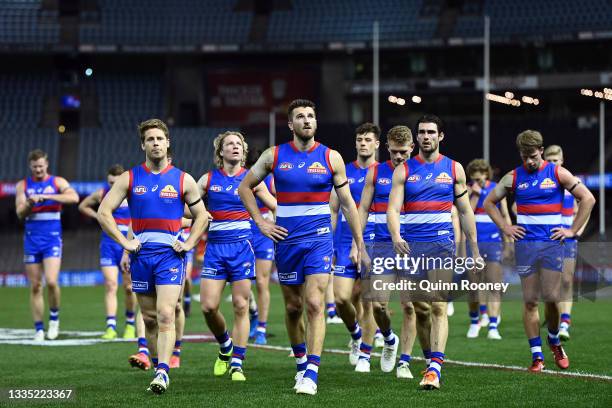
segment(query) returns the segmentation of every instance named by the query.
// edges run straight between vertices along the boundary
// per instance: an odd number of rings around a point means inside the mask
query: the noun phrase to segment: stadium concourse
[[[142,406],[157,402],[175,406],[207,403],[212,406],[425,404],[445,406],[526,406],[538,401],[549,406],[612,406],[610,225],[612,124],[612,2],[604,0],[563,1],[427,0],[402,1],[240,0],[0,0],[0,134],[0,347],[7,372],[0,381],[0,401],[13,405]]]

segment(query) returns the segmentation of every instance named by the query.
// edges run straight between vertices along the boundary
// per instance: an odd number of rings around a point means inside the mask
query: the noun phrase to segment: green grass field
[[[180,369],[172,370],[170,389],[162,396],[149,395],[145,390],[152,373],[130,368],[126,358],[136,350],[135,343],[111,342],[92,345],[50,347],[0,344],[2,373],[0,388],[76,388],[76,400],[72,402],[11,402],[20,406],[127,406],[134,407],[159,403],[165,406],[207,406],[222,407],[245,406],[336,406],[451,406],[455,407],[492,406],[612,406],[612,381],[603,379],[573,378],[541,374],[537,375],[500,368],[483,368],[444,364],[442,390],[429,392],[418,390],[418,380],[398,380],[393,373],[385,374],[380,371],[378,358],[373,358],[371,374],[356,374],[345,355],[323,353],[318,394],[313,397],[295,395],[292,389],[295,366],[287,352],[249,348],[245,365],[247,383],[233,383],[227,378],[214,378],[211,371],[218,346],[210,343],[184,343]],[[520,316],[521,303],[509,302],[503,305],[503,320],[499,328],[504,340],[495,342],[486,339],[481,330],[481,338],[468,341],[465,337],[468,321],[465,303],[455,303],[456,314],[450,318],[450,334],[446,354],[448,359],[453,360],[527,367],[530,362],[530,355]],[[612,303],[581,301],[574,306],[572,340],[565,346],[572,363],[569,371],[612,376]],[[100,331],[104,328],[103,287],[72,288],[62,290],[61,330]],[[0,328],[31,328],[27,289],[0,288]],[[283,305],[278,287],[274,285],[269,330],[274,336],[269,341],[270,345],[288,346],[283,320]],[[348,335],[342,325],[328,326],[325,348],[347,350]],[[194,303],[194,310],[187,322],[186,333],[202,333],[207,331],[198,303]],[[400,307],[394,304],[394,328],[399,331]],[[552,371],[556,370],[550,351],[545,347],[547,367]],[[416,377],[425,364],[421,361],[413,361],[412,370]],[[224,302],[223,309],[229,318],[230,304]],[[412,355],[422,356],[417,342]],[[120,316],[118,325],[121,333],[124,321]]]

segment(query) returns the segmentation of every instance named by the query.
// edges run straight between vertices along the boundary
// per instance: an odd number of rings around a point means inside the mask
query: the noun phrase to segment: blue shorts
[[[190,263],[193,264],[194,258],[195,249],[193,249],[185,253],[185,263],[186,265]]]
[[[454,265],[455,253],[455,243],[449,239],[439,241],[427,242],[414,241],[408,242],[410,250],[410,257],[414,260],[410,265],[408,270],[403,270],[401,273],[403,277],[410,277],[423,278],[427,277],[427,272],[433,270],[442,270],[447,268],[450,264]]]
[[[397,273],[394,262],[392,267],[389,268],[390,264],[385,264],[385,260],[389,258],[396,259],[396,253],[394,249],[392,241],[380,241],[374,243],[368,247],[368,254],[371,258],[372,266],[371,273],[374,275],[389,275]]]
[[[561,272],[562,271],[564,252],[564,245],[559,241],[519,241],[515,243],[515,256],[517,273],[521,276],[528,276],[535,272],[540,268]]]
[[[335,256],[336,257],[334,267],[333,265],[334,276],[339,277],[354,279],[360,278],[360,275],[355,264],[351,262],[350,257],[351,244],[347,245],[338,245],[334,248]]]
[[[277,244],[275,249],[276,251],[276,263],[278,271],[279,283],[286,285],[299,285],[305,283],[305,276],[324,273],[329,274],[331,270],[333,251],[333,243],[330,238],[329,240],[322,240],[301,242],[293,244]]]
[[[567,259],[574,259],[574,261],[577,257],[578,248],[578,241],[574,240],[566,240],[563,242],[564,252],[564,258]]]
[[[256,259],[274,261],[274,241],[264,235],[255,227],[252,231],[253,237],[252,241]]]
[[[102,239],[100,246],[100,266],[103,267],[115,266],[116,267],[120,265],[121,258],[123,254],[123,247],[119,244],[109,239]]]
[[[202,269],[200,276],[203,279],[226,280],[228,282],[233,282],[246,279],[255,279],[255,256],[250,241],[244,239],[244,241],[225,243],[219,243],[209,242],[207,246]]]
[[[503,243],[500,241],[488,241],[480,242],[479,240],[478,245],[480,255],[486,263],[490,262],[494,262],[501,263],[502,259],[502,253]],[[467,257],[471,257],[472,255],[470,246],[468,242],[466,242],[466,253]]]
[[[41,263],[43,259],[52,257],[57,258],[61,258],[62,254],[62,239],[61,232],[52,232],[48,234],[33,234],[26,232],[24,236],[24,264],[34,264]]]
[[[136,293],[146,293],[155,292],[155,285],[182,285],[185,277],[184,260],[184,256],[170,248],[162,252],[148,253],[139,253],[130,255],[130,270],[132,282],[132,290]]]

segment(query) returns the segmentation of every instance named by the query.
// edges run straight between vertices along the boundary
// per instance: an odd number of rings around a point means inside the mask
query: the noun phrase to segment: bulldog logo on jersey
[[[442,172],[436,177],[434,181],[437,183],[446,184],[452,184],[453,182],[452,178],[445,172]]]
[[[407,179],[407,183],[408,182],[414,183],[417,182],[421,180],[421,176],[417,174],[412,174],[414,175],[410,175]]]
[[[292,169],[294,167],[292,163],[286,162],[284,162],[279,165],[279,170],[288,171]]]
[[[555,188],[557,187],[557,185],[554,181],[549,178],[545,178],[541,183],[540,185],[540,189],[544,189]]]
[[[312,174],[327,174],[327,170],[322,164],[318,162],[314,162],[314,163],[310,165],[307,169],[307,173]]]
[[[135,187],[134,188],[133,190],[134,194],[139,195],[145,194],[147,191],[147,187],[145,186],[140,185]]]
[[[160,192],[159,197],[162,198],[167,198],[174,199],[178,198],[178,193],[172,185],[166,185]]]
[[[53,194],[55,191],[53,187],[51,186],[46,186],[42,193],[45,194]]]

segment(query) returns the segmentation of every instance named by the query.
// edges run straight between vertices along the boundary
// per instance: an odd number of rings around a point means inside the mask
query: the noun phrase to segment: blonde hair
[[[551,145],[547,147],[546,147],[544,151],[544,155],[545,159],[548,156],[555,155],[559,155],[563,158],[563,151],[560,145]]]
[[[413,141],[412,133],[409,127],[405,126],[393,126],[387,133],[387,143],[391,141],[397,144],[402,145],[407,143],[411,144]]]
[[[521,151],[529,151],[535,149],[539,149],[543,147],[543,138],[540,132],[533,130],[525,130],[518,135],[516,141],[517,148]]]
[[[169,131],[167,126],[162,120],[153,118],[142,122],[138,125],[138,129],[140,137],[141,143],[144,143],[144,136],[147,130],[152,129],[158,129],[162,130],[166,138],[169,139]]]
[[[248,144],[243,136],[240,132],[236,131],[227,131],[220,134],[214,139],[214,161],[215,165],[219,168],[223,168],[223,159],[221,155],[221,152],[223,148],[223,144],[224,140],[227,136],[234,135],[239,137],[242,143],[243,147],[243,157],[241,161],[241,166],[244,167],[248,153]]]
[[[487,173],[487,179],[491,180],[492,176],[493,176],[493,172],[492,168],[488,162],[483,159],[474,159],[470,161],[466,168],[466,172],[469,178],[473,173],[478,172]]]

